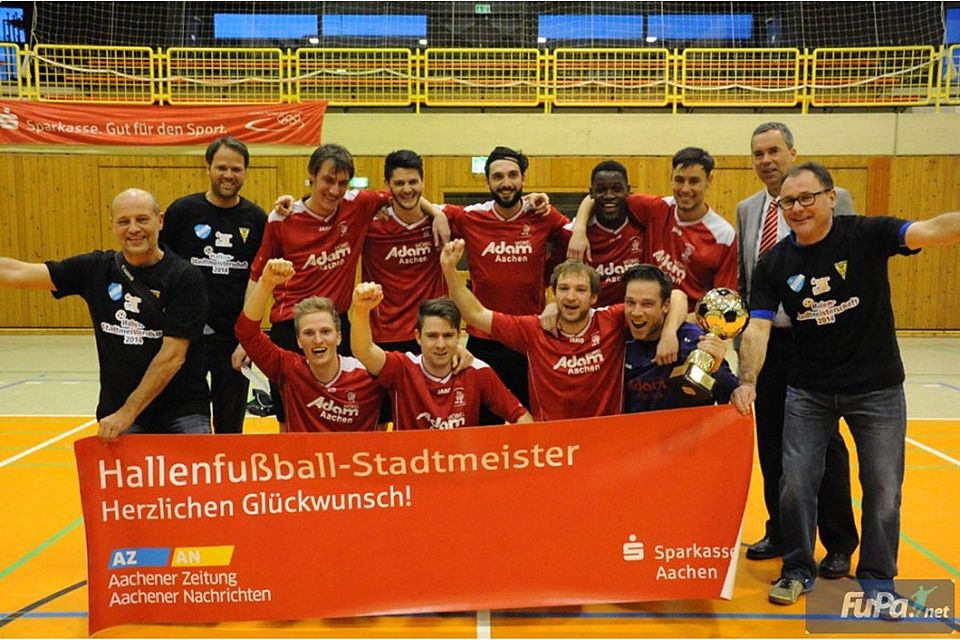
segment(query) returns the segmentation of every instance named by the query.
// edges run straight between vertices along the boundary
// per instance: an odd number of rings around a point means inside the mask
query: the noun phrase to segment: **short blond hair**
[[[294,306],[294,320],[296,333],[299,333],[300,321],[303,316],[313,313],[326,312],[330,314],[337,333],[341,333],[341,322],[334,303],[330,298],[317,296],[313,296],[302,300]]]

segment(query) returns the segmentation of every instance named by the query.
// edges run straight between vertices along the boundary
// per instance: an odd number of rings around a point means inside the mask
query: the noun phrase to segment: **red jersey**
[[[302,200],[295,203],[292,214],[285,218],[275,213],[270,213],[260,248],[251,266],[250,280],[258,280],[268,260],[281,257],[294,263],[295,274],[289,282],[274,289],[274,305],[271,310],[270,319],[272,323],[293,319],[295,304],[310,296],[326,296],[334,301],[338,313],[346,313],[351,303],[357,266],[369,223],[375,214],[389,202],[389,193],[351,190],[345,196],[334,213],[329,218],[322,218],[309,210]]]
[[[466,252],[473,293],[486,308],[514,315],[540,314],[545,304],[545,285],[544,274],[547,256],[547,241],[555,238],[569,219],[553,208],[545,217],[533,211],[523,210],[508,219],[501,218],[494,210],[494,200],[464,208],[444,204],[443,209],[448,218],[452,234],[466,241]],[[471,335],[487,337],[484,333],[471,328]]]
[[[426,300],[446,295],[446,287],[439,261],[440,248],[434,247],[432,229],[433,218],[427,216],[416,222],[409,224],[400,219],[391,206],[386,220],[376,219],[370,223],[362,253],[362,280],[382,284],[384,299],[370,314],[373,341],[377,343],[406,341],[414,339],[414,332],[420,303]]]
[[[610,229],[597,222],[593,216],[588,224],[586,233],[591,252],[591,258],[587,263],[595,268],[600,278],[601,287],[595,307],[600,307],[623,303],[625,296],[625,288],[622,282],[622,277],[626,270],[645,261],[645,238],[644,229],[629,217],[616,229]],[[569,222],[563,229],[554,242],[552,255],[548,263],[547,274],[551,274],[554,267],[566,260],[566,254],[573,228],[573,222]]]
[[[338,356],[341,370],[329,383],[321,383],[314,377],[304,356],[280,348],[273,344],[260,328],[260,324],[241,313],[235,325],[236,335],[251,359],[280,389],[286,413],[288,430],[300,432],[364,431],[376,430],[380,407],[385,395],[357,358]]]
[[[708,291],[716,287],[726,287],[735,291],[739,290],[737,247],[734,227],[711,208],[700,220],[693,222],[683,222],[678,219],[674,198],[645,195],[628,195],[627,200],[628,214],[645,227],[647,238],[647,255],[650,262],[658,265],[689,298],[688,310],[693,311],[697,302]]]
[[[422,366],[422,356],[409,353],[387,352],[385,364],[376,379],[379,384],[390,389],[393,405],[395,430],[429,429],[447,429],[478,424],[481,403],[506,421],[515,422],[527,411],[486,363],[476,359],[469,369],[437,379]]]
[[[527,355],[529,366],[528,380],[530,395],[530,409],[537,421],[622,414],[625,343],[624,310],[623,304],[599,309],[590,309],[587,324],[578,334],[571,336],[562,334],[557,338],[544,331],[537,316],[512,316],[494,312],[492,327],[492,337],[510,348]]]

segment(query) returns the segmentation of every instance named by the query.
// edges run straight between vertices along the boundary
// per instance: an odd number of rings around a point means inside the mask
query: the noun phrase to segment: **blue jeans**
[[[145,425],[134,423],[123,433],[128,434],[203,434],[208,435],[212,433],[210,420],[209,416],[201,414],[190,414],[167,421],[158,422]]]
[[[827,444],[837,427],[838,418],[845,418],[855,442],[860,466],[859,478],[863,492],[860,559],[855,573],[858,579],[891,580],[897,573],[901,494],[904,471],[904,443],[906,427],[906,406],[902,384],[862,394],[840,395],[814,392],[788,387],[786,396],[783,441],[783,473],[780,483],[781,527],[784,549],[782,577],[810,579],[817,575],[817,566],[813,555],[817,522],[817,497],[824,471]]]

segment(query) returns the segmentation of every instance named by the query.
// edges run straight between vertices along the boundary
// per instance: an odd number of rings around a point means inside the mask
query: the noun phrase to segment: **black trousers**
[[[273,324],[270,333],[271,341],[279,347],[295,353],[303,354],[297,342],[296,332],[293,319]],[[350,327],[347,314],[340,314],[341,329],[341,343],[337,350],[340,355],[348,356],[352,355],[350,348]],[[270,389],[276,417],[279,423],[285,422],[285,412],[280,391],[272,379],[270,381]]]
[[[466,347],[472,353],[474,357],[485,362],[493,369],[504,384],[529,411],[530,408],[528,386],[528,363],[526,355],[513,351],[497,341],[477,337],[470,335]],[[504,423],[503,419],[488,410],[485,406],[481,406],[480,413],[480,425],[500,425]]]
[[[214,432],[218,434],[235,434],[242,433],[247,401],[249,382],[242,374],[232,368],[231,357],[239,342],[234,335],[215,334],[203,336],[200,341],[210,379],[212,410],[212,420]]]
[[[758,376],[755,403],[758,453],[763,481],[764,500],[769,516],[766,525],[766,536],[780,544],[780,518],[779,485],[782,474],[782,452],[784,405],[787,383],[787,374],[794,354],[792,330],[772,328],[765,363]],[[852,553],[860,543],[852,510],[849,465],[849,453],[837,428],[829,441],[826,453],[825,470],[818,496],[818,527],[821,540],[828,552]]]

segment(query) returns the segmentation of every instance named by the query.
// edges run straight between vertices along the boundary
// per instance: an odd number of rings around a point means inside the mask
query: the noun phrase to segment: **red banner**
[[[85,144],[108,145],[205,145],[219,137],[231,134],[249,144],[267,144],[318,145],[326,102],[274,105],[172,106],[115,106],[76,104],[56,104],[22,101],[0,100],[0,144]]]
[[[741,525],[751,471],[753,421],[726,406],[515,426],[403,432],[209,436],[127,436],[110,445],[91,437],[75,443],[87,540],[90,632],[124,623],[198,622],[287,619],[700,598],[729,598],[732,594]]]

